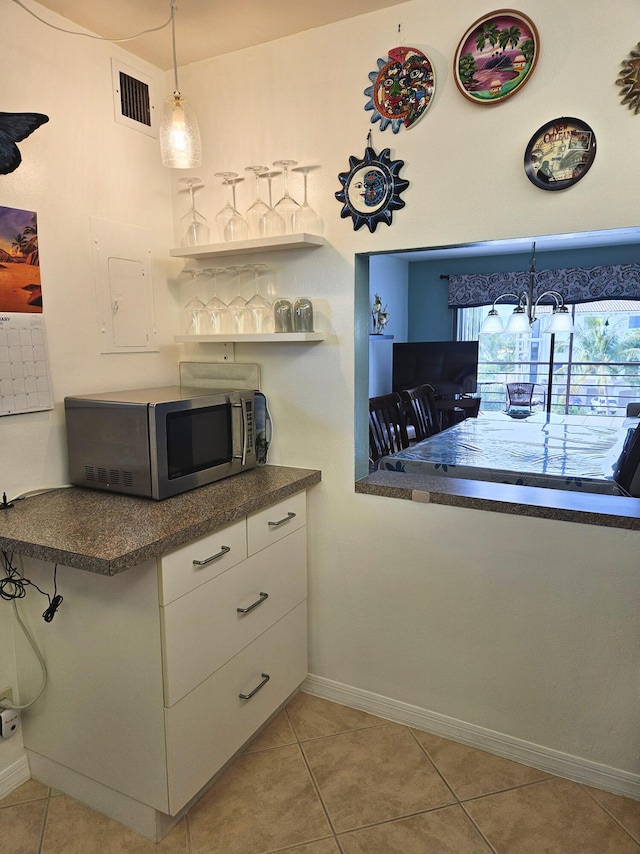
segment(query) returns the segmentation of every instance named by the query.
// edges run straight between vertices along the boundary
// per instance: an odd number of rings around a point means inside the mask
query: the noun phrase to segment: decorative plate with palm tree
[[[529,78],[536,64],[540,50],[539,35],[533,22],[524,14],[511,10],[498,10],[477,20],[464,35],[457,48],[454,60],[454,77],[460,91],[468,99],[480,104],[495,103],[508,98],[521,88]]]

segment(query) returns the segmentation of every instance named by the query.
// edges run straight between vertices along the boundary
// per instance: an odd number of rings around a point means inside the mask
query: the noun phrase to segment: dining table
[[[518,412],[481,411],[477,418],[468,418],[407,448],[382,458],[378,463],[377,470],[422,474],[613,495],[624,495],[614,478],[615,468],[629,430],[637,425],[639,419],[535,412],[525,409]]]

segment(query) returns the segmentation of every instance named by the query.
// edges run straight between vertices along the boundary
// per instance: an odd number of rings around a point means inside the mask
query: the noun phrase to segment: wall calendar
[[[44,321],[41,314],[7,313],[0,313],[0,416],[53,409],[53,402],[45,337]]]

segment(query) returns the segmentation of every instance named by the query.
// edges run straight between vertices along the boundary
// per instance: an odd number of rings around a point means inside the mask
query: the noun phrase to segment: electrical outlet
[[[0,734],[3,739],[8,739],[13,736],[20,726],[20,711],[13,709],[3,709],[0,713]]]
[[[0,690],[0,701],[4,700],[9,703],[13,703],[13,693],[11,687],[7,687]]]

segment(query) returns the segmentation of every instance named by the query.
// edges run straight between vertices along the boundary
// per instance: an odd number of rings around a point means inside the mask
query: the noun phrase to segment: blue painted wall
[[[448,280],[439,278],[441,275],[497,272],[504,272],[529,269],[531,252],[511,254],[443,259],[432,261],[411,262],[409,266],[408,307],[408,341],[434,341],[455,339],[455,311],[448,308]],[[640,263],[640,246],[636,244],[565,250],[536,251],[536,269],[540,270],[633,263]]]

